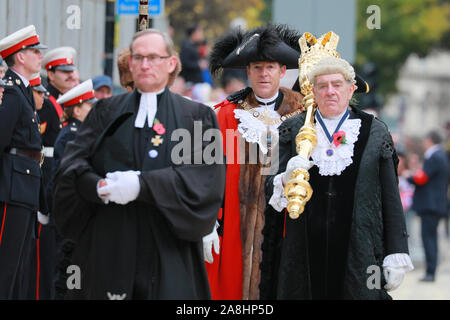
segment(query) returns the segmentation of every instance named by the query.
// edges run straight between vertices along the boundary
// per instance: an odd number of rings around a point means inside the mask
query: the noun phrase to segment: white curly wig
[[[322,59],[313,67],[308,75],[308,79],[310,83],[314,83],[314,80],[316,76],[327,74],[341,73],[346,80],[356,84],[354,68],[345,60],[341,58],[333,57],[327,57]]]

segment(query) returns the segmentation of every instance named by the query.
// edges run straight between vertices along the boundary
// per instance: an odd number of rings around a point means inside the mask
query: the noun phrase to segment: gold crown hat
[[[305,32],[299,40],[299,44],[301,48],[302,53],[299,59],[299,77],[292,88],[292,90],[300,92],[305,95],[305,90],[310,84],[308,80],[308,75],[314,65],[324,57],[334,56],[339,58],[340,56],[336,49],[340,37],[331,31],[323,35],[317,40],[312,34]],[[367,93],[371,90],[369,85],[357,72],[355,79],[357,88],[355,93]],[[304,84],[302,89],[300,83]],[[303,80],[299,79],[301,75]]]
[[[311,34],[306,31],[299,40],[299,44],[301,49],[301,54],[298,60],[299,66],[299,78],[301,93],[305,96],[311,93],[313,84],[309,82],[308,75],[314,66],[323,58],[332,56],[340,58],[339,54],[336,50],[340,37],[330,30],[329,32],[321,36],[318,40]]]

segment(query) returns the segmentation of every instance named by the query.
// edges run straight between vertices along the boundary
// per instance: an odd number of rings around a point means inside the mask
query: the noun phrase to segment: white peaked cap
[[[32,75],[29,81],[31,86],[39,85],[41,82],[41,80],[40,73],[36,73]]]
[[[47,52],[43,58],[42,63],[42,67],[48,70],[53,68],[67,71],[71,71],[76,69],[74,65],[74,60],[77,54],[76,50],[71,47],[66,46],[64,47],[59,47],[51,50]]]
[[[45,87],[41,84],[41,80],[40,73],[36,73],[32,75],[30,80],[29,81],[30,84],[33,90],[42,92],[47,93],[47,91]]]
[[[39,36],[37,35],[36,30],[34,25],[30,25],[17,31],[0,40],[0,55],[5,58],[18,51],[25,48],[46,49],[48,48],[44,45],[40,44]]]
[[[92,80],[89,79],[75,87],[71,89],[59,98],[56,102],[66,107],[74,105],[79,104],[86,101],[95,99]]]

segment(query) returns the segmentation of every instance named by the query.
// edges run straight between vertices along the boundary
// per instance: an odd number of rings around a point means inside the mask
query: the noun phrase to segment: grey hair
[[[172,40],[168,34],[157,29],[151,28],[150,29],[146,29],[135,33],[132,39],[129,48],[130,48],[130,52],[132,55],[132,47],[135,40],[140,37],[146,34],[157,34],[161,35],[165,43],[166,49],[169,55],[172,56],[174,53],[174,44]]]

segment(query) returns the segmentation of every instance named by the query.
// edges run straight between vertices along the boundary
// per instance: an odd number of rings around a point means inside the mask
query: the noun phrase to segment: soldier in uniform
[[[59,165],[67,143],[75,138],[78,129],[91,109],[92,105],[96,100],[93,85],[93,81],[89,79],[70,90],[59,98],[57,102],[64,107],[64,111],[62,121],[67,122],[67,126],[63,127],[58,136],[55,143],[54,164],[52,172],[55,172]]]
[[[36,234],[36,216],[43,216],[40,212],[47,213],[42,187],[40,162],[42,157],[41,149],[42,145],[38,118],[29,80],[33,74],[40,71],[43,56],[40,50],[47,48],[40,42],[34,26],[30,25],[0,40],[0,54],[5,60],[9,68],[5,74],[6,86],[0,110],[0,127],[2,131],[0,138],[0,255],[0,299],[21,299],[26,298],[27,286],[26,280],[31,272],[26,260],[33,238]]]
[[[35,105],[37,111],[41,110],[44,102],[45,97],[49,94],[48,92],[42,84],[41,82],[41,78],[39,73],[36,74],[32,76],[34,77],[30,80],[30,84],[32,88]],[[41,133],[46,130],[42,127],[42,122],[41,124]],[[39,119],[42,121],[41,118]]]
[[[44,56],[42,65],[47,70],[48,82],[47,90],[50,94],[47,100],[45,99],[43,107],[38,113],[42,123],[43,130],[42,135],[44,147],[45,158],[43,166],[44,178],[44,183],[47,187],[50,178],[53,164],[53,147],[57,136],[62,127],[60,120],[63,114],[63,108],[57,103],[57,99],[66,92],[77,85],[77,75],[75,74],[76,68],[74,65],[74,59],[76,55],[75,49],[68,47],[60,47],[50,51]],[[51,204],[51,198],[48,203]]]
[[[54,263],[52,263],[55,250],[55,237],[54,232],[52,233],[46,232],[50,227],[46,218],[46,224],[39,225],[37,239],[34,241],[28,254],[28,264],[32,270],[31,275],[31,279],[29,284],[28,299],[52,299],[52,282],[54,270]],[[49,94],[45,87],[42,85],[41,80],[40,73],[35,73],[30,81],[36,109],[39,117],[39,111],[40,111]],[[42,119],[40,118],[41,123],[40,128],[41,134],[45,131],[47,123],[42,123]],[[43,178],[42,176],[43,186],[46,180],[44,176],[45,172],[43,170]]]
[[[75,138],[79,128],[89,112],[93,104],[96,100],[93,87],[93,81],[90,79],[70,90],[60,97],[57,101],[64,109],[62,120],[67,122],[58,135],[54,147],[54,160],[52,172],[52,177],[58,168],[67,143]],[[75,242],[61,238],[58,234],[57,242],[56,273],[54,287],[56,299],[63,299],[67,288],[66,282],[67,278],[66,270],[70,263],[70,258]],[[49,184],[50,190],[53,185],[53,178]]]
[[[47,52],[43,59],[42,65],[47,71],[48,84],[47,88],[49,93],[48,97],[44,99],[43,108],[37,112],[41,121],[41,131],[45,158],[42,166],[43,176],[43,181],[45,188],[50,211],[52,202],[50,184],[54,159],[54,144],[63,124],[61,124],[60,119],[63,115],[63,109],[61,105],[57,103],[57,99],[63,94],[78,84],[78,76],[74,61],[76,54],[76,50],[71,47],[59,47]],[[41,231],[40,238],[41,255],[40,260],[41,264],[40,269],[40,299],[49,299],[53,298],[53,284],[55,271],[57,243],[57,235],[52,218],[49,224],[43,227]]]

